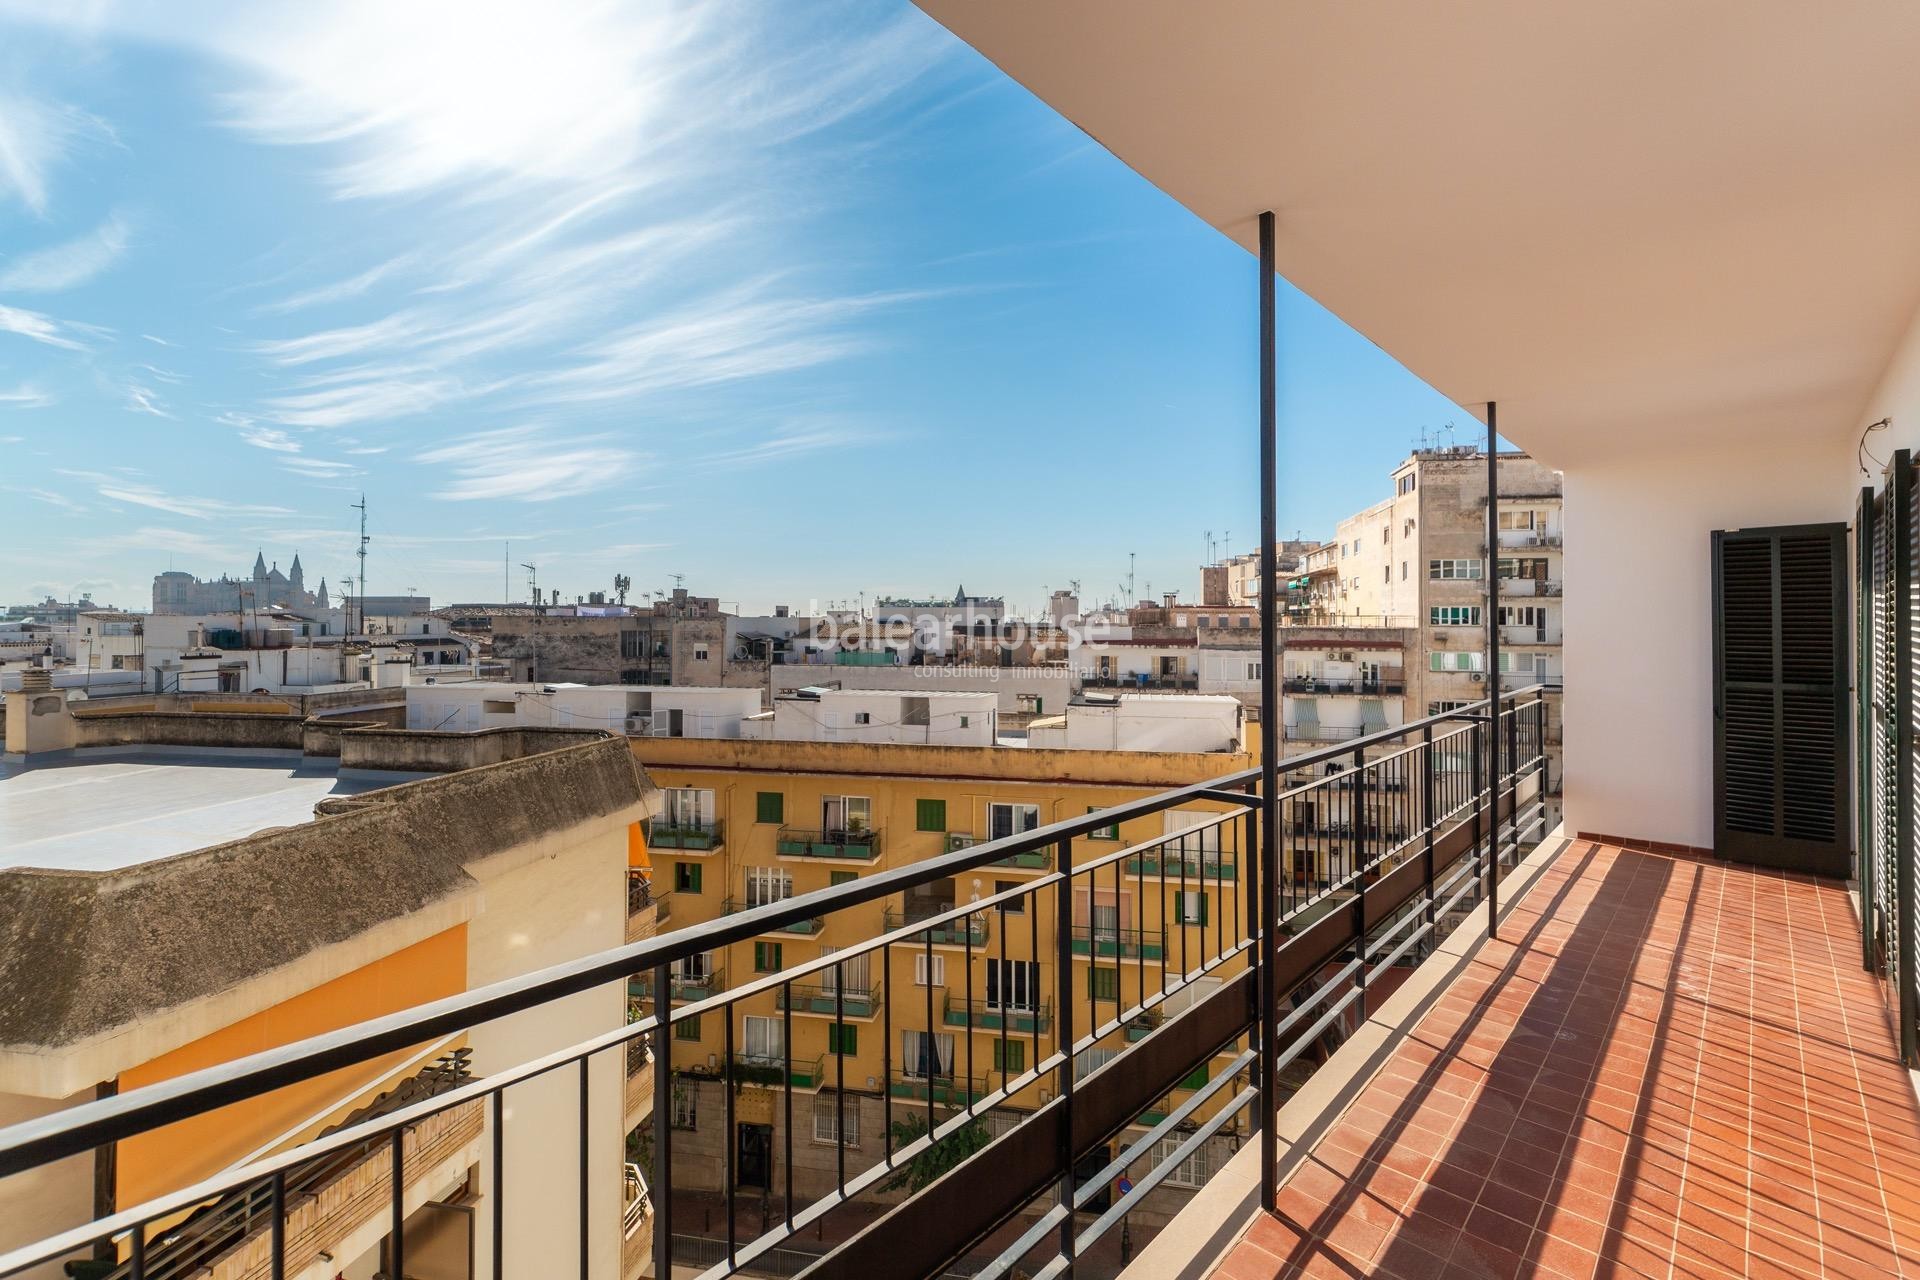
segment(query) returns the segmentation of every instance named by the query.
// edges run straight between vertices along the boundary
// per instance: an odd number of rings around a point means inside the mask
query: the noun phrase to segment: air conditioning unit
[[[1354,661],[1354,654],[1351,652],[1340,652],[1332,655],[1333,661],[1344,662],[1350,662]]]
[[[970,847],[976,843],[976,838],[968,834],[948,833],[946,839],[946,851],[952,853]]]
[[[1485,674],[1478,672],[1469,673],[1469,677],[1472,682],[1482,682]]]

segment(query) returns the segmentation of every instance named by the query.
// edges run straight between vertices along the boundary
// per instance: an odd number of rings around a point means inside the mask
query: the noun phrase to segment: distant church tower
[[[288,579],[291,594],[297,601],[304,592],[303,570],[297,550],[291,564]]]

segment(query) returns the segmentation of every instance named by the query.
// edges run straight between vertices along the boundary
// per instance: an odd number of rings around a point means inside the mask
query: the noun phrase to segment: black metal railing
[[[1318,694],[1356,694],[1366,696],[1395,695],[1403,693],[1405,689],[1404,677],[1396,676],[1374,679],[1344,678],[1326,678],[1302,676],[1287,676],[1283,682],[1285,691],[1291,693]]]
[[[1492,897],[1500,875],[1541,831],[1546,704],[1532,691],[1503,704],[1497,720],[1479,703],[1284,762],[1307,778],[1264,797],[1252,768],[1115,806],[701,923],[0,1130],[0,1180],[279,1089],[620,983],[643,995],[637,1018],[525,1062],[476,1060],[479,1076],[434,1095],[0,1254],[0,1278],[109,1247],[142,1280],[152,1251],[182,1217],[246,1196],[250,1230],[268,1233],[275,1275],[286,1268],[290,1178],[314,1161],[384,1147],[402,1169],[409,1129],[453,1108],[480,1104],[486,1117],[481,1187],[499,1189],[515,1153],[503,1119],[525,1085],[577,1081],[578,1121],[538,1135],[542,1151],[577,1144],[583,1172],[599,1126],[589,1085],[595,1060],[649,1041],[656,1063],[647,1182],[653,1190],[655,1274],[670,1274],[674,1244],[699,1218],[676,1223],[677,1160],[713,1160],[692,1183],[722,1188],[713,1221],[716,1275],[750,1270],[841,1210],[903,1185],[936,1147],[965,1134],[974,1153],[885,1205],[821,1257],[814,1274],[937,1274],[1011,1222],[1023,1229],[985,1265],[1053,1272],[1096,1244],[1180,1163],[1216,1137],[1258,1135],[1267,1171],[1277,1166],[1274,1081],[1365,995],[1376,974],[1424,956],[1460,909]],[[728,948],[841,912],[874,913],[940,883],[960,882],[1034,849],[1051,851],[1051,870],[915,919],[888,918],[882,934],[729,988],[720,964]],[[595,1233],[620,1231],[619,1205],[596,1212],[583,1174],[575,1225],[520,1210],[498,1189],[475,1203],[476,1273],[504,1280],[507,1240],[532,1241],[565,1272],[577,1243],[584,1275]],[[794,1144],[800,1123],[843,1136],[874,1107],[882,1123],[854,1151],[836,1139],[824,1186],[796,1186]],[[1048,1016],[975,1022],[988,967],[1038,985]],[[1314,874],[1304,883],[1261,857],[1263,824],[1307,829]],[[1107,851],[1115,825],[1202,806],[1201,824]],[[388,1270],[404,1275],[404,1178],[393,1178]],[[691,1104],[717,1109],[724,1141],[687,1142],[681,1120]],[[1234,878],[1186,874],[1196,839],[1240,869]],[[750,1113],[772,1136],[752,1152],[733,1141],[742,1107]],[[891,977],[895,999],[856,991],[870,973]],[[1321,819],[1336,811],[1370,815],[1343,833]],[[1488,786],[1490,746],[1498,742],[1498,785]],[[966,1028],[948,1029],[952,1009],[967,1009]],[[1106,1200],[1123,1172],[1133,1189]]]

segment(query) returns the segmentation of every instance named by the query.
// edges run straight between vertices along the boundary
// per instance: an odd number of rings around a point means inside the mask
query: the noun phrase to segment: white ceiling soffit
[[[1920,5],[1907,0],[1540,3],[1536,0],[1469,0],[1448,4],[1259,0],[918,0],[925,10],[1195,214],[1252,250],[1258,211],[1276,211],[1280,272],[1458,403],[1500,400],[1502,432],[1560,467],[1630,448],[1749,444],[1851,432],[1920,299]]]

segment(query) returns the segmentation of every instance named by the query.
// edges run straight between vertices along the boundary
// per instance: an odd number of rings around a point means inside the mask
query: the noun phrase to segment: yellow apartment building
[[[895,1121],[956,1107],[1008,1086],[1010,1109],[1030,1109],[1049,1100],[1056,1081],[1034,1067],[1057,1049],[1059,986],[1055,887],[1038,883],[1055,866],[1053,851],[1033,853],[715,951],[674,966],[671,997],[680,1007],[822,957],[847,953],[845,963],[674,1024],[674,1186],[719,1189],[731,1154],[735,1185],[785,1193],[788,1097],[779,1082],[792,1084],[792,1178],[796,1201],[832,1189],[844,1151],[848,1177],[882,1158],[888,1104]],[[684,929],[740,911],[1248,768],[1256,757],[1238,752],[1187,753],[634,737],[632,751],[664,793],[646,847],[665,929]],[[1242,821],[1227,802],[1205,802],[1113,826],[1071,843],[1076,868],[1147,845],[1075,878],[1071,916],[1075,1038],[1111,1020],[1233,946],[1247,912]],[[1114,1028],[1079,1061],[1083,1074],[1150,1029],[1153,1017]],[[870,946],[881,935],[977,901],[989,905],[880,949]],[[635,1015],[652,1011],[652,981],[635,981]],[[1198,987],[1174,994],[1159,1013],[1184,1008]],[[732,1133],[726,1132],[728,1083],[732,1083]]]

